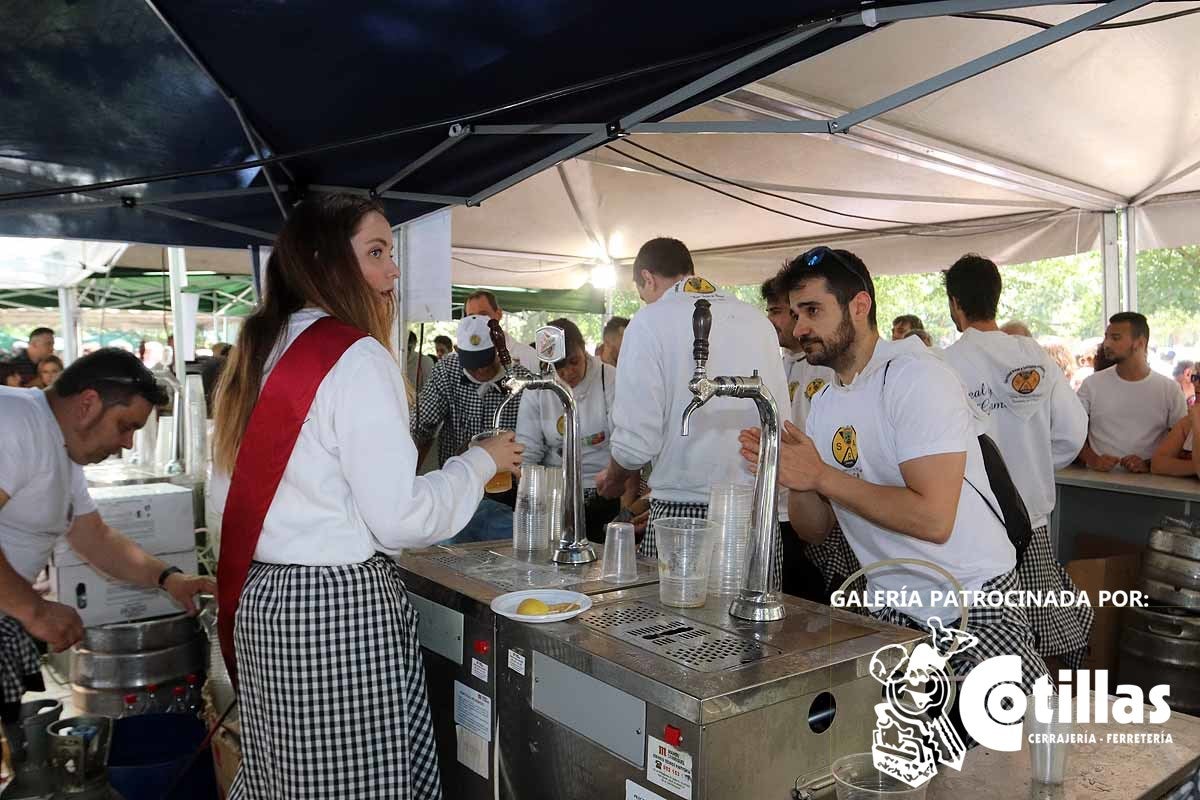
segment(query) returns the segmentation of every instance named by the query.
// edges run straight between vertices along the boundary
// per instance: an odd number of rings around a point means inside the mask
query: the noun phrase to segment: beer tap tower
[[[771,566],[775,556],[777,537],[778,473],[780,424],[777,403],[755,369],[750,377],[734,376],[708,377],[706,368],[712,319],[709,300],[696,300],[692,321],[694,336],[693,354],[696,369],[688,386],[694,397],[682,414],[681,435],[688,436],[691,415],[715,396],[753,399],[759,413],[761,432],[754,495],[754,512],[748,563],[742,588],[730,605],[729,614],[737,618],[758,622],[781,620],[786,613],[779,586],[772,584]]]
[[[563,403],[565,416],[563,458],[566,502],[563,509],[562,536],[553,557],[555,563],[570,565],[586,564],[597,560],[594,549],[587,539],[583,510],[583,494],[577,405],[571,389],[557,380],[554,363],[566,357],[565,335],[561,329],[549,325],[537,330],[535,343],[538,356],[543,365],[541,376],[534,378],[521,378],[513,373],[511,357],[508,351],[504,334],[496,320],[489,320],[489,331],[505,373],[500,385],[510,394],[496,411],[493,427],[499,428],[503,409],[524,391],[531,390],[550,391]]]

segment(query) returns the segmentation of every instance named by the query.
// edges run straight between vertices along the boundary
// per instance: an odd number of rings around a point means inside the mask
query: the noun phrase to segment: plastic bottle
[[[189,713],[187,698],[187,688],[182,685],[176,685],[173,689],[173,698],[167,710],[168,713],[172,713],[185,714]]]
[[[146,700],[144,713],[152,714],[164,711],[163,704],[159,697],[157,684],[150,684],[145,687],[146,695]]]
[[[141,710],[139,701],[140,699],[137,694],[132,693],[124,696],[124,710],[122,714],[122,718],[134,716],[140,714]]]

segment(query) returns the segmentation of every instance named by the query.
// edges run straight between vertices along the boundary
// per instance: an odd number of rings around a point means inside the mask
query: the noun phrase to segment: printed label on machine
[[[626,784],[625,800],[665,800],[665,798],[627,779]]]
[[[461,725],[456,725],[457,739],[457,761],[487,780],[489,774],[488,743],[483,739]]]
[[[692,792],[692,757],[687,753],[677,749],[663,741],[651,736],[647,736],[647,780],[671,791],[687,800],[691,800]]]
[[[512,670],[523,676],[526,674],[526,659],[522,653],[518,650],[510,649],[508,652],[508,667]]]
[[[486,741],[491,742],[491,700],[488,696],[476,691],[456,680],[454,685],[455,689],[454,706],[454,719],[457,724]]]
[[[489,668],[487,664],[477,659],[472,658],[471,673],[474,677],[485,683],[488,681]]]

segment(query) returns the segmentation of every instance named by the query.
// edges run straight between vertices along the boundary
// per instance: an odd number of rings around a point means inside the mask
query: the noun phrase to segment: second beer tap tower
[[[505,373],[500,383],[510,394],[496,411],[493,428],[499,428],[502,412],[509,402],[515,400],[522,391],[533,390],[550,391],[563,403],[565,415],[563,457],[566,502],[564,506],[561,537],[552,560],[560,564],[575,565],[586,564],[596,560],[596,553],[586,537],[583,509],[583,494],[577,405],[571,389],[557,380],[554,363],[566,357],[565,333],[560,329],[552,326],[541,327],[536,334],[536,350],[543,367],[542,375],[535,378],[521,378],[514,375],[511,369],[511,358],[506,345],[505,335],[496,321],[489,321],[490,334]]]
[[[706,368],[712,319],[709,300],[696,300],[693,318],[695,372],[688,386],[694,397],[682,414],[681,435],[688,436],[692,414],[714,397],[725,397],[753,399],[759,413],[761,432],[754,496],[754,512],[748,563],[742,588],[730,605],[729,614],[737,618],[758,622],[778,621],[786,615],[786,607],[780,595],[780,586],[772,586],[772,570],[777,538],[778,473],[780,424],[777,403],[755,370],[750,377],[708,377]]]

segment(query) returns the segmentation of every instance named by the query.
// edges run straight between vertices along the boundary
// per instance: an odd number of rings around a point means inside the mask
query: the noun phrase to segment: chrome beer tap
[[[554,364],[566,357],[565,333],[559,328],[551,326],[540,328],[535,335],[536,350],[542,365],[541,375],[534,378],[522,378],[513,373],[504,335],[497,322],[493,320],[489,322],[489,331],[505,372],[500,384],[509,394],[497,409],[493,427],[499,428],[503,409],[525,390],[542,390],[551,392],[563,403],[565,418],[563,453],[563,464],[566,500],[563,511],[562,536],[553,557],[553,562],[571,565],[591,563],[597,559],[594,549],[586,537],[583,508],[583,494],[579,429],[577,405],[571,389],[558,381]]]
[[[694,337],[693,354],[696,366],[688,387],[694,396],[682,414],[681,435],[689,436],[690,418],[694,412],[714,397],[752,398],[759,413],[761,432],[754,495],[754,513],[748,564],[743,585],[728,609],[731,616],[752,621],[775,621],[783,618],[786,613],[779,586],[773,586],[771,568],[775,555],[777,536],[778,476],[780,424],[777,403],[756,371],[749,377],[708,377],[706,366],[709,355],[709,338],[712,322],[709,300],[696,300],[692,321]]]

